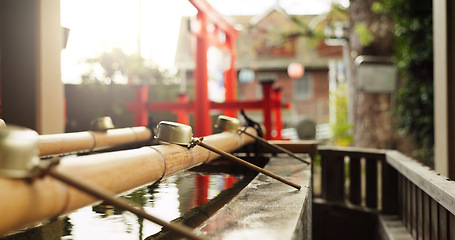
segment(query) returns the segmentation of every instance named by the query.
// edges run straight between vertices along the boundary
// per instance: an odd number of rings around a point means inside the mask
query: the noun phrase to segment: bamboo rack
[[[103,148],[136,143],[145,142],[151,139],[152,133],[150,129],[145,127],[133,127],[129,128],[112,129],[105,131],[89,131],[70,133],[40,135],[38,138],[38,145],[40,152],[40,156],[43,156],[84,151],[91,151]]]
[[[162,179],[219,157],[217,154],[198,146],[191,149],[176,145],[158,145],[136,149],[105,153],[95,154],[77,157],[73,156],[64,157],[56,168],[57,171],[77,178],[81,178],[97,186],[115,193],[119,194],[144,185],[157,182]],[[41,221],[65,214],[98,201],[98,200],[49,176],[41,178],[29,180],[4,178],[0,177],[0,229],[0,235],[22,228]],[[226,152],[231,152],[246,144],[254,141],[254,139],[245,135],[226,132],[205,137],[203,141]],[[254,128],[250,133],[255,134]]]

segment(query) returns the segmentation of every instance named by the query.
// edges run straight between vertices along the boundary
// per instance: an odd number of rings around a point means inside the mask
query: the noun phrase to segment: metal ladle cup
[[[105,117],[96,118],[90,122],[91,129],[94,131],[106,131],[110,129],[114,129],[115,127],[112,120],[109,116],[105,116]]]
[[[161,141],[179,145],[185,145],[189,146],[193,140],[193,136],[192,127],[190,126],[178,123],[166,121],[161,121],[157,126],[157,133],[155,138]]]
[[[251,169],[255,171],[260,172],[266,175],[291,186],[297,189],[301,189],[301,186],[285,179],[277,175],[257,166],[214,147],[204,143],[202,138],[193,138],[192,128],[190,126],[178,123],[165,121],[161,121],[157,126],[157,133],[156,138],[161,141],[173,144],[183,145],[191,148],[196,145],[198,145],[216,153],[228,159]]]
[[[34,171],[38,165],[40,160],[39,161],[38,134],[34,131],[29,129],[18,127],[9,126],[9,127],[0,127],[0,175],[12,178],[26,178],[34,176]]]
[[[246,132],[246,127],[243,129],[240,128],[240,122],[238,119],[222,115],[220,115],[217,119],[217,121],[215,125],[216,128],[223,131],[236,132],[243,133],[259,141],[267,146],[268,146],[277,150],[285,153],[294,158],[307,164],[309,164],[309,162],[301,158],[290,151],[286,149],[276,145],[268,142],[262,138],[259,137]]]
[[[240,127],[240,121],[236,118],[230,117],[223,115],[219,115],[221,116],[218,116],[215,126],[215,128],[216,128],[222,131],[237,132],[239,131]]]

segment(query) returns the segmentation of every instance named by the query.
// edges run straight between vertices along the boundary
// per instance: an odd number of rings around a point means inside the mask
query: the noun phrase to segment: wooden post
[[[435,170],[440,173],[452,179],[455,179],[455,71],[452,66],[455,62],[455,33],[451,30],[455,21],[455,4],[450,0],[444,0],[440,1],[433,1],[433,7],[434,45],[434,101],[435,153]]]
[[[417,213],[416,211],[417,217],[416,216],[417,221],[416,230],[417,235],[417,239],[423,239],[423,231],[424,227],[423,222],[423,208],[424,210],[423,203],[423,192],[421,189],[417,188],[416,193],[417,197],[416,202]]]
[[[200,27],[199,32],[197,36],[196,51],[196,68],[194,73],[195,85],[195,128],[194,130],[195,136],[203,136],[211,134],[212,129],[211,118],[209,113],[210,107],[210,103],[208,97],[208,85],[207,52],[208,48],[207,23],[207,17],[205,13],[201,11],[198,11],[197,16],[197,20]]]
[[[264,138],[267,140],[272,140],[272,134],[271,134],[273,130],[272,125],[272,116],[273,98],[274,96],[272,87],[273,83],[274,82],[262,82],[263,100],[262,104],[263,110],[263,114],[264,118],[263,120],[265,128],[266,129]]]
[[[1,98],[2,116],[7,123],[23,126],[36,130],[41,134],[60,133],[64,132],[64,90],[60,70],[60,56],[63,45],[63,30],[60,24],[60,0],[39,0],[35,1],[17,0],[15,1],[0,1],[0,23],[1,27],[0,42],[1,61],[0,62]]]
[[[344,156],[335,155],[329,158],[326,167],[328,167],[327,176],[328,174],[327,189],[327,200],[332,201],[344,201],[344,187],[345,183],[344,164]]]
[[[366,207],[376,209],[378,201],[377,202],[378,192],[378,186],[377,188],[378,180],[377,163],[376,159],[368,159],[367,157],[366,162]]]
[[[361,203],[361,165],[360,158],[358,157],[350,157],[349,164],[349,178],[350,182],[349,189],[350,187],[349,195],[349,199],[352,204],[356,205],[360,205]]]
[[[198,26],[196,34],[197,38],[196,43],[196,67],[194,72],[195,86],[195,128],[194,130],[195,136],[203,136],[211,134],[212,130],[210,111],[210,103],[208,97],[208,89],[207,54],[208,46],[211,41],[207,32],[207,25],[209,21],[213,23],[226,34],[226,42],[223,46],[227,46],[231,54],[231,66],[226,81],[228,85],[226,91],[226,100],[234,100],[230,98],[235,98],[235,74],[236,72],[233,64],[235,59],[233,54],[234,42],[239,32],[227,21],[205,0],[193,0],[189,2],[198,10],[197,16]],[[233,115],[233,112],[227,111],[227,115]]]
[[[190,113],[189,109],[179,109],[175,111],[175,112],[177,116],[177,122],[184,124],[189,125],[190,123],[189,115]],[[183,93],[178,96],[178,102],[181,103],[188,103],[189,101],[189,99],[188,94],[184,93]]]
[[[344,175],[344,156],[342,155],[335,154],[329,151],[320,151],[321,159],[321,178],[322,194],[322,198],[329,201],[344,201]]]
[[[228,102],[232,102],[236,100],[236,94],[237,96],[236,89],[236,75],[237,73],[235,67],[236,54],[235,53],[235,38],[229,34],[226,33],[226,43],[229,50],[230,58],[229,68],[225,73],[225,83],[224,81],[225,87],[225,100]],[[228,109],[224,111],[225,116],[236,117],[236,110],[232,109]]]
[[[397,214],[398,212],[399,199],[398,198],[398,174],[396,170],[392,167],[385,161],[382,161],[382,214]]]
[[[275,123],[275,128],[277,132],[277,136],[273,138],[276,140],[282,140],[281,131],[283,128],[281,105],[281,99],[282,101],[281,92],[281,88],[277,88],[273,90],[274,95],[274,99]]]
[[[431,239],[430,228],[431,230],[431,222],[430,203],[430,199],[429,195],[425,194],[424,193],[423,200],[423,208],[424,206],[423,213],[423,221],[424,227],[423,226],[424,235],[423,233],[424,239]]]
[[[147,107],[148,97],[148,91],[149,87],[145,85],[139,85],[141,86],[136,86],[134,89],[134,98],[135,98],[134,102],[130,103],[127,104],[127,108],[133,112],[134,112],[134,116],[135,126],[146,126],[148,123],[148,111]]]
[[[327,180],[328,176],[327,175],[327,169],[329,153],[328,155],[327,151],[321,151],[319,152],[320,156],[320,160],[321,178],[321,196],[323,199],[327,199]]]

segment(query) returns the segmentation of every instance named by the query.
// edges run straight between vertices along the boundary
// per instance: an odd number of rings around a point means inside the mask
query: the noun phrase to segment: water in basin
[[[37,239],[47,239],[85,240],[89,239],[97,240],[104,239],[115,240],[144,239],[161,231],[161,226],[140,218],[129,212],[110,205],[100,204],[100,205],[84,207],[73,212],[67,216],[60,218],[42,226],[2,238],[0,240]],[[159,183],[139,188],[132,191],[123,196],[135,202],[143,207],[145,211],[164,220],[169,221],[180,217],[189,211],[208,202],[220,194],[223,190],[231,188],[234,184],[244,178],[243,175],[235,174],[216,173],[204,174],[193,171],[186,171],[163,180]]]

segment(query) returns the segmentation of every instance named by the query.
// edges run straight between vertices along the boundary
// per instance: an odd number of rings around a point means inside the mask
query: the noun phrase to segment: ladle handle
[[[88,183],[82,180],[74,178],[65,174],[58,172],[53,166],[46,171],[49,175],[65,183],[104,201],[111,204],[131,212],[139,217],[147,219],[157,224],[162,226],[167,229],[187,238],[197,240],[202,240],[207,238],[200,236],[196,235],[191,229],[183,225],[168,222],[151,215],[147,213],[143,210],[132,206],[129,201],[119,198],[115,198],[114,194],[101,188],[94,185]]]
[[[309,162],[299,157],[290,151],[277,145],[273,144],[272,144],[268,142],[262,138],[256,136],[249,133],[244,130],[241,130],[239,131],[253,138],[270,147],[275,148],[275,149],[285,153],[297,159],[298,160],[303,162],[307,164],[311,164]]]
[[[275,174],[257,166],[239,158],[232,155],[228,153],[209,145],[208,145],[201,141],[200,140],[197,144],[224,157],[228,158],[228,159],[245,166],[253,170],[264,174],[277,180],[293,187],[297,189],[301,189],[301,186],[297,184],[287,180]]]

